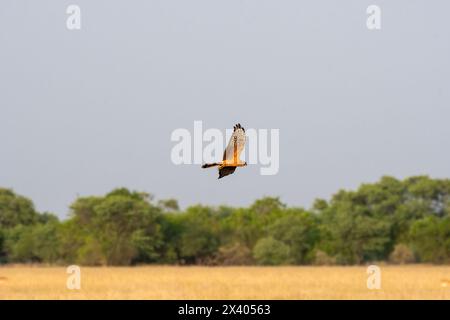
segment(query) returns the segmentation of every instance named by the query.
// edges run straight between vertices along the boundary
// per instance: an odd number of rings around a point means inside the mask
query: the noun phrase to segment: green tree
[[[109,265],[125,265],[135,262],[151,262],[157,257],[156,253],[161,240],[160,226],[158,221],[160,212],[158,208],[151,204],[149,194],[134,192],[122,188],[114,190],[104,197],[98,197],[80,198],[71,206],[74,219],[78,220],[81,227],[85,229],[90,236],[89,240],[79,249],[92,259],[94,250],[94,256],[101,257],[97,263],[105,263]]]
[[[425,176],[417,176],[401,181],[391,177],[384,177],[377,183],[361,185],[356,191],[340,191],[334,195],[329,203],[322,201],[316,201],[314,211],[320,215],[322,241],[319,247],[329,254],[336,256],[341,263],[358,263],[375,260],[387,260],[397,243],[408,243],[411,235],[410,230],[412,224],[426,217],[443,217],[449,215],[450,191],[450,180],[431,179]]]
[[[450,217],[439,218],[434,216],[429,216],[414,223],[411,228],[411,238],[412,244],[421,261],[425,262],[440,263],[445,263],[450,262]]]
[[[182,231],[180,239],[180,253],[183,259],[187,263],[199,263],[207,261],[211,259],[218,248],[220,243],[219,238],[219,225],[217,221],[217,216],[214,211],[210,208],[202,206],[194,206],[188,208],[181,221]]]
[[[258,264],[265,265],[279,265],[288,264],[291,262],[290,257],[290,250],[288,246],[282,242],[275,239],[271,237],[267,237],[259,240],[255,246],[253,250],[253,255]]]
[[[0,229],[0,264],[6,263],[7,261],[7,255],[5,245],[5,232],[1,227]]]
[[[11,262],[21,262],[25,263],[40,262],[53,263],[58,262],[60,258],[59,254],[58,229],[59,225],[57,221],[44,224],[28,225],[29,226],[19,225],[9,230],[6,242],[8,257]]]
[[[178,211],[180,210],[178,202],[176,199],[166,199],[158,201],[158,205],[163,211],[168,212]]]
[[[221,224],[221,228],[223,236],[223,242],[230,243],[239,243],[249,248],[253,248],[258,240],[265,235],[266,224],[264,222],[264,217],[259,216],[256,212],[247,208],[237,208],[230,214],[222,219]]]
[[[320,213],[322,241],[319,248],[332,256],[336,256],[338,262],[345,264],[358,264],[366,261],[381,260],[387,257],[393,246],[392,237],[393,223],[392,218],[395,212],[397,198],[386,185],[394,184],[392,180],[385,178],[380,184],[372,185],[363,185],[356,191],[339,191],[330,202]]]
[[[87,243],[89,238],[93,238],[89,234],[89,230],[80,222],[78,217],[72,217],[72,218],[62,222],[59,227],[58,238],[58,242],[60,261],[64,262],[68,264],[75,264],[77,263],[90,265],[97,264],[103,264],[98,262],[102,259],[93,259],[95,260],[87,259],[83,260],[83,254],[81,251],[84,246],[90,246],[85,244]]]
[[[14,227],[18,225],[28,225],[36,223],[38,218],[38,215],[34,208],[32,201],[22,196],[15,194],[12,190],[8,189],[0,188],[0,227],[5,229]]]
[[[269,228],[269,233],[273,238],[282,242],[288,246],[290,250],[291,262],[298,264],[304,264],[312,261],[313,257],[313,250],[317,241],[319,240],[319,230],[317,224],[317,219],[312,214],[301,209],[287,209],[285,215],[274,222]]]
[[[160,256],[162,263],[179,263],[181,260],[181,238],[183,227],[183,214],[179,213],[164,213],[161,218],[161,231],[163,235],[163,239],[161,247],[160,246],[161,252]]]
[[[248,208],[240,208],[236,209],[228,208],[222,208],[223,212],[222,216],[222,233],[228,236],[222,238],[225,242],[230,244],[239,243],[248,248],[253,248],[258,240],[269,235],[268,226],[275,222],[279,218],[286,214],[286,206],[276,197],[266,197],[257,200]]]
[[[398,243],[403,242],[408,242],[409,233],[411,225],[416,221],[429,216],[433,216],[442,217],[450,214],[450,180],[446,179],[431,179],[426,176],[417,176],[406,179],[402,182],[404,191],[402,198],[402,203],[397,210],[395,218],[395,228],[393,236],[393,241]]]

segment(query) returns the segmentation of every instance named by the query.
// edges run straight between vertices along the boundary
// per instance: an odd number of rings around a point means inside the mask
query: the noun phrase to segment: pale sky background
[[[287,204],[309,207],[316,197],[328,198],[340,188],[356,188],[360,183],[377,181],[382,175],[393,175],[399,178],[422,174],[438,177],[450,177],[450,1],[436,1],[294,0],[145,0],[140,1],[96,0],[49,1],[2,0],[0,6],[0,184],[32,199],[38,210],[53,212],[64,218],[71,202],[79,195],[100,195],[120,186],[152,193],[159,199],[173,197],[184,207],[198,203],[212,204],[247,205],[263,195],[279,196]],[[176,128],[193,129],[193,120],[203,120],[204,127],[231,128],[236,121],[249,128],[280,128],[280,172],[274,176],[261,176],[257,165],[238,170],[234,175],[218,180],[216,170],[205,171],[194,165],[176,166],[170,161],[171,133]],[[66,28],[66,7],[77,3],[82,9],[82,30],[69,32]],[[375,3],[382,8],[382,30],[373,32],[366,28],[366,7]]]

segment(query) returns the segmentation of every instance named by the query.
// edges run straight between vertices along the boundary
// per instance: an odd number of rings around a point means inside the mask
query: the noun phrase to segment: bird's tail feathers
[[[202,168],[208,168],[220,165],[219,163],[207,163],[203,165],[202,164]]]

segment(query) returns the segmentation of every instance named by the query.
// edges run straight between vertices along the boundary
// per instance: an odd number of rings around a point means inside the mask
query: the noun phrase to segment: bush
[[[450,217],[440,218],[433,216],[428,217],[417,221],[411,226],[410,237],[415,250],[420,258],[421,261],[435,263],[445,263],[450,262]]]
[[[31,225],[36,223],[38,218],[38,213],[36,212],[32,201],[22,196],[15,194],[12,190],[8,189],[0,188],[0,228],[9,229],[13,228],[19,225]]]
[[[7,257],[6,252],[4,246],[4,234],[1,228],[0,229],[0,264],[8,262],[7,261]]]
[[[317,265],[335,265],[336,263],[336,259],[333,257],[329,256],[326,252],[319,250],[318,249],[315,253],[314,264]]]
[[[268,229],[269,234],[275,239],[281,241],[290,248],[290,254],[291,262],[297,264],[303,264],[310,263],[312,259],[312,251],[319,238],[319,232],[315,218],[312,214],[301,209],[285,209],[286,215],[277,219]]]
[[[407,246],[403,244],[400,244],[396,245],[393,251],[390,255],[389,260],[391,263],[398,264],[404,264],[411,263],[415,262],[415,257],[411,249]]]
[[[9,261],[14,262],[23,262],[27,263],[32,262],[44,262],[53,263],[58,261],[59,255],[58,249],[57,229],[58,225],[55,223],[50,223],[46,224],[38,224],[34,226],[25,226],[21,225],[9,230],[7,240],[7,249],[9,256]]]
[[[93,266],[106,265],[107,263],[105,258],[102,252],[102,250],[99,244],[96,240],[91,237],[87,237],[84,244],[81,248],[80,247],[77,253],[77,257],[76,262],[84,265]]]
[[[250,265],[254,262],[251,250],[246,246],[238,243],[227,246],[220,247],[216,259],[216,264],[223,265]]]
[[[259,240],[255,246],[253,250],[253,255],[258,264],[265,265],[277,265],[288,264],[290,261],[290,250],[288,246],[282,242],[275,239],[271,237],[267,237]]]

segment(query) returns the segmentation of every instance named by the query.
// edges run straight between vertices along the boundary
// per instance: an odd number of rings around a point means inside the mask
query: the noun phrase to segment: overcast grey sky
[[[151,192],[158,198],[176,197],[183,207],[196,203],[246,205],[265,195],[279,196],[289,205],[309,206],[316,197],[328,198],[340,188],[356,188],[360,183],[377,181],[382,175],[407,176],[427,173],[433,177],[450,177],[450,36],[450,1],[400,0],[395,1],[273,0],[172,0],[144,1],[92,0],[50,1],[1,0],[0,8],[0,184],[33,199],[37,208],[66,216],[69,204],[79,195],[103,194],[118,186]],[[176,128],[193,129],[193,120],[202,120],[205,128],[230,128],[237,122],[248,128],[280,128],[280,172],[274,176],[261,176],[257,165],[238,170],[234,175],[218,180],[216,171],[205,171],[194,165],[176,166],[170,161],[171,133]],[[382,30],[370,32],[366,27],[366,7],[371,4],[380,5],[382,12]],[[82,30],[69,32],[66,28],[66,8],[70,3],[81,6]]]

